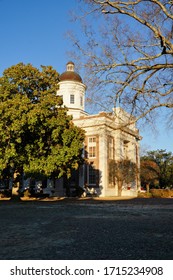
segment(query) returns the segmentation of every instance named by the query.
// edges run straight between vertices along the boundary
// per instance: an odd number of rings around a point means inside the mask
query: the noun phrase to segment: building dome
[[[72,62],[68,62],[66,65],[66,71],[60,75],[60,82],[64,81],[68,81],[81,82],[82,84],[82,79],[79,74],[74,71],[74,63]]]

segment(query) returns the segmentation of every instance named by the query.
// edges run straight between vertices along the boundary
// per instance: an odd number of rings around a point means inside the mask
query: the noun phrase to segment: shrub
[[[173,190],[163,189],[151,189],[150,191],[152,195],[152,197],[157,198],[169,198],[173,197]]]
[[[152,194],[151,193],[143,192],[139,192],[138,194],[138,198],[151,198],[152,196]]]

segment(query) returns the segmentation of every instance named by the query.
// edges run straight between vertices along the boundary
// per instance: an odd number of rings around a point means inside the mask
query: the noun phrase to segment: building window
[[[127,159],[128,159],[129,143],[130,142],[125,140],[123,144],[124,154],[124,158]]]
[[[109,171],[108,176],[108,180],[109,184],[108,187],[110,188],[114,188],[115,186],[115,177],[116,179],[115,174],[116,171],[115,166],[115,160],[109,160],[108,163],[108,169]]]
[[[110,159],[114,159],[114,138],[110,136],[108,138],[108,158]]]
[[[92,143],[96,143],[96,137],[95,136],[93,137],[89,137],[88,140],[89,144]]]
[[[73,71],[73,66],[72,65],[68,65],[67,71]]]
[[[80,100],[80,106],[83,106],[83,97],[81,95]]]
[[[89,151],[88,155],[89,153],[89,158],[95,158],[96,156],[96,147],[92,146],[94,147],[90,146],[92,147],[89,147]]]
[[[67,66],[66,70],[67,68],[67,71],[74,71],[74,64],[72,63],[68,63]]]
[[[96,156],[96,137],[89,137],[88,140],[88,157],[91,158],[95,158]]]
[[[70,97],[70,104],[74,104],[75,102],[75,98],[74,94],[71,94]]]

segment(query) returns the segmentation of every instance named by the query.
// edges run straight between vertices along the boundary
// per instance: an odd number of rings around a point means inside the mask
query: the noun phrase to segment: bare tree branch
[[[98,104],[103,100],[104,107],[114,106],[119,105],[129,112],[134,114],[137,119],[146,118],[148,114],[161,108],[166,108],[170,110],[170,115],[172,118],[173,98],[173,1],[157,0],[112,1],[108,0],[78,0],[82,3],[83,15],[80,19],[85,19],[85,23],[82,23],[84,40],[72,38],[77,51],[77,57],[81,56],[80,60],[86,68],[86,72],[88,89],[88,95],[90,102],[96,100]],[[89,16],[89,22],[86,21]]]

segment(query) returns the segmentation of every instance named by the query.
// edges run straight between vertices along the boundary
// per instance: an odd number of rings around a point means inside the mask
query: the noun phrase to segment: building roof
[[[82,79],[79,74],[74,71],[74,63],[70,61],[70,62],[67,63],[66,66],[67,67],[65,72],[62,73],[59,78],[60,78],[60,82],[65,81],[70,81],[81,82],[82,84]]]
[[[60,82],[63,81],[72,81],[81,82],[82,84],[82,79],[79,74],[78,74],[75,72],[69,71],[67,71],[65,72],[60,75]]]

